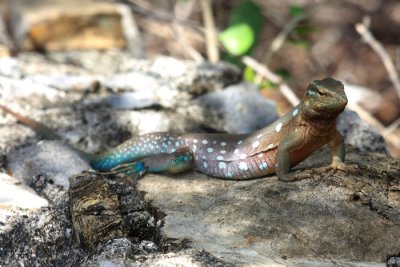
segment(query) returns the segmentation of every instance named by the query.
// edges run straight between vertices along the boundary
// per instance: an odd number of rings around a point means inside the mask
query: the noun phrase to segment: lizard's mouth
[[[329,113],[326,115],[332,115],[341,113],[345,108],[347,104],[347,100],[345,101],[336,101],[332,102],[332,99],[328,99],[325,101],[321,101],[314,106],[313,109],[318,113]]]
[[[347,104],[347,98],[320,97],[317,99],[306,99],[303,103],[303,112],[306,117],[310,119],[321,120],[334,118],[338,116],[345,108]]]
[[[320,104],[320,109],[321,111],[334,112],[342,112],[345,108],[347,104],[347,98],[337,97],[333,102],[332,99],[327,99],[321,106]]]

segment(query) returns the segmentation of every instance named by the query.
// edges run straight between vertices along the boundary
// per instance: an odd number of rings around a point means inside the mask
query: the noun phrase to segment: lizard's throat
[[[336,121],[337,116],[341,113],[330,114],[327,117],[327,114],[314,113],[306,112],[301,112],[300,115],[299,121],[307,125],[308,130],[312,135],[316,136],[320,136],[329,135],[332,129],[335,129]]]

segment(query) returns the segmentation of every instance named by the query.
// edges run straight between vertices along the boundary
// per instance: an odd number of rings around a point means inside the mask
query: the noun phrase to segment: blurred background
[[[1,17],[0,30],[0,57],[5,58],[18,58],[28,54],[39,54],[57,62],[59,54],[74,51],[99,51],[89,55],[77,62],[72,56],[67,63],[73,65],[86,63],[85,68],[103,68],[106,72],[110,65],[118,63],[114,55],[123,52],[124,57],[147,59],[160,55],[199,62],[209,61],[214,62],[227,61],[238,66],[242,72],[243,79],[257,84],[262,95],[277,102],[279,113],[284,113],[301,97],[310,81],[330,76],[345,82],[350,107],[383,135],[393,156],[400,157],[400,82],[398,76],[400,66],[400,0],[340,0],[336,1],[298,0],[234,0],[230,1],[214,0],[127,0],[115,1],[81,0],[1,0],[0,5]],[[105,61],[104,54],[110,55]]]

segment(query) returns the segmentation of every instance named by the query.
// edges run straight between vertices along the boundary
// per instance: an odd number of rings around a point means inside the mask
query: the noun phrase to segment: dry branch
[[[218,62],[219,58],[218,41],[215,28],[215,24],[212,12],[212,9],[211,0],[200,0],[201,5],[202,7],[205,30],[207,49],[208,59],[212,62]]]
[[[360,34],[363,39],[378,55],[381,59],[398,94],[400,100],[400,80],[394,64],[390,57],[384,48],[381,43],[378,42],[369,30],[370,18],[366,16],[363,20],[363,23],[358,23],[355,27],[356,31]]]
[[[273,56],[282,46],[286,40],[290,33],[292,33],[296,26],[302,21],[308,18],[312,14],[316,7],[314,7],[300,15],[292,18],[285,24],[280,32],[273,40],[268,51],[264,56],[261,61],[267,65]],[[299,101],[298,99],[287,85],[283,84],[279,86],[280,90],[285,96],[292,105],[296,105]],[[256,65],[260,63],[255,62],[251,62],[249,59],[249,64]],[[259,72],[256,80],[260,79],[261,73]],[[275,75],[274,73],[270,72],[267,67],[267,71]],[[261,68],[266,67],[266,66],[261,65]],[[260,69],[261,72],[265,72],[264,70]],[[280,78],[279,76],[276,77]]]
[[[281,92],[291,104],[293,106],[297,105],[300,101],[298,97],[294,94],[293,90],[286,84],[282,78],[271,71],[269,70],[267,66],[260,63],[250,57],[246,56],[242,58],[242,62],[246,65],[252,68],[257,74],[262,76],[266,79],[270,81],[275,84],[277,84]]]

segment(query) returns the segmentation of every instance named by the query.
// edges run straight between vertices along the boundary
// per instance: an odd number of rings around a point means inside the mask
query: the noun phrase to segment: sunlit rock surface
[[[360,170],[355,173],[337,173],[333,175],[315,172],[310,179],[291,183],[279,182],[275,176],[249,181],[229,181],[211,178],[201,174],[192,172],[175,177],[148,175],[139,182],[138,189],[145,192],[145,199],[166,213],[163,233],[170,238],[189,239],[199,248],[203,248],[222,259],[235,264],[248,264],[252,266],[383,266],[388,256],[396,254],[400,245],[400,205],[398,188],[400,181],[400,162],[380,156],[360,156],[353,152],[348,157],[349,161],[360,165]],[[328,162],[329,153],[326,149],[298,168],[318,167]]]

